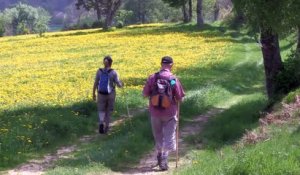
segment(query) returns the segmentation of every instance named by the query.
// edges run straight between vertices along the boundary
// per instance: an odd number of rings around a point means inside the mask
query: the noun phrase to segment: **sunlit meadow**
[[[142,84],[134,81],[141,79],[146,79],[148,75],[159,68],[160,58],[165,55],[171,55],[175,60],[175,70],[182,69],[187,69],[189,66],[200,62],[213,64],[222,58],[225,42],[209,42],[209,40],[215,40],[215,38],[205,38],[200,35],[190,36],[185,33],[161,33],[136,35],[127,33],[127,30],[108,32],[98,32],[95,30],[81,32],[91,32],[91,34],[85,33],[72,35],[72,32],[47,34],[46,37],[41,38],[34,35],[15,37],[8,37],[1,39],[0,55],[1,63],[0,61],[1,73],[0,84],[1,90],[0,99],[1,109],[7,109],[18,106],[47,105],[64,105],[76,102],[90,98],[92,93],[92,85],[95,74],[98,68],[102,66],[102,58],[106,55],[111,55],[114,61],[113,68],[117,70],[125,84],[127,89],[141,89]],[[211,54],[216,55],[215,60],[207,60],[207,58],[211,58]]]

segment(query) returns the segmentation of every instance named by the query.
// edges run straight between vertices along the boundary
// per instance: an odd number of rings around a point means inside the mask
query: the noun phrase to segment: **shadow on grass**
[[[0,160],[1,164],[0,169],[6,168],[22,162],[26,159],[32,158],[31,153],[43,150],[52,150],[56,145],[61,145],[84,134],[90,133],[95,128],[93,114],[96,109],[96,105],[90,101],[83,101],[85,102],[76,103],[72,105],[63,107],[47,107],[43,106],[29,107],[17,107],[14,109],[9,111],[7,110],[0,113],[1,122],[0,123],[0,129],[7,128],[7,132],[1,132],[0,143],[1,143],[0,156]]]
[[[93,31],[88,30],[76,31],[78,32],[74,31],[73,33],[63,33],[51,35],[44,36],[47,38],[48,37],[58,37],[73,36],[77,36],[86,35],[98,33],[104,32],[106,32],[101,29],[97,29],[99,30],[91,30]]]
[[[292,41],[291,41],[286,44],[282,46],[280,47],[282,48],[280,48],[282,52],[285,51],[289,50],[296,44],[296,40]]]
[[[186,101],[182,106],[182,112],[185,118],[189,118],[214,108],[217,102],[229,100],[231,96],[226,93],[241,96],[247,96],[247,98],[225,110],[223,112],[212,118],[205,124],[201,133],[187,138],[190,144],[191,145],[204,145],[209,149],[218,149],[228,144],[232,144],[241,138],[247,129],[250,130],[256,127],[260,116],[260,112],[265,110],[267,106],[267,100],[263,94],[264,90],[263,85],[263,71],[261,66],[259,66],[254,61],[236,66],[229,64],[221,64],[211,69],[199,68],[192,68],[187,71],[187,75],[192,72],[196,73],[199,72],[200,77],[193,77],[192,80],[187,76],[181,76],[181,79],[184,85],[188,85],[187,91],[194,91],[195,95]],[[213,87],[210,89],[198,92],[200,87],[199,86]],[[216,98],[210,94],[208,99],[203,94],[207,94],[211,92],[218,94]],[[191,149],[199,149],[192,146]],[[196,94],[200,92],[200,96]],[[204,83],[199,85],[199,82]],[[182,122],[188,124],[188,122]]]
[[[240,65],[236,66],[231,64],[222,64],[208,68],[200,68],[194,67],[187,70],[182,70],[184,74],[180,76],[181,81],[185,86],[187,91],[200,89],[199,87],[210,85],[220,86],[230,92],[238,95],[247,94],[251,94],[263,90],[262,83],[263,85],[263,70],[262,66],[257,65],[256,61],[251,63],[247,63]],[[199,76],[196,76],[195,73],[199,73]],[[195,76],[188,76],[193,74]]]
[[[261,96],[262,97],[255,98],[242,102],[231,107],[215,117],[210,120],[204,128],[200,138],[200,142],[204,143],[207,148],[213,149],[217,149],[222,147],[228,144],[232,144],[239,139],[240,139],[245,132],[245,130],[250,130],[257,127],[259,116],[260,118],[259,112],[263,110],[266,106],[267,100]]]
[[[91,164],[98,164],[108,168],[114,171],[118,171],[122,170],[127,169],[138,163],[138,162],[143,155],[148,152],[153,148],[153,142],[151,128],[149,122],[149,117],[145,112],[139,115],[132,118],[128,118],[122,123],[118,126],[115,126],[108,135],[99,135],[99,137],[90,144],[82,147],[78,152],[73,159],[69,159],[61,161],[58,166],[66,169],[70,168],[79,167],[85,167]]]
[[[203,28],[198,28],[196,24],[184,24],[178,23],[180,24],[171,24],[160,26],[141,26],[125,27],[126,30],[122,29],[106,31],[104,31],[101,29],[92,31],[88,30],[84,31],[84,30],[76,32],[63,34],[65,33],[46,36],[47,37],[55,37],[74,36],[85,35],[99,33],[104,33],[104,32],[108,33],[110,37],[120,37],[125,36],[130,37],[134,37],[142,35],[158,35],[174,33],[184,33],[191,37],[197,37],[201,36],[205,37],[209,39],[219,36],[225,37],[229,37],[231,38],[221,38],[213,40],[207,40],[207,42],[214,42],[227,41],[243,43],[248,42],[253,42],[254,40],[248,38],[244,38],[233,40],[229,39],[232,38],[238,38],[244,35],[237,31],[227,31],[226,27],[209,25],[210,24],[205,24]],[[109,33],[114,31],[118,31],[118,33]]]
[[[228,41],[236,43],[249,43],[254,42],[254,40],[247,37],[242,37],[245,35],[237,31],[227,31],[226,27],[218,26],[214,26],[209,24],[205,24],[203,28],[198,28],[196,24],[175,24],[171,25],[167,25],[158,27],[143,27],[142,31],[140,27],[127,28],[131,30],[124,30],[120,32],[116,33],[112,33],[111,32],[110,37],[120,37],[125,36],[130,37],[134,37],[142,35],[160,35],[174,33],[183,33],[187,35],[189,37],[197,37],[201,36],[206,38],[208,43],[209,42],[215,42]],[[224,37],[222,38],[213,39],[216,37]]]

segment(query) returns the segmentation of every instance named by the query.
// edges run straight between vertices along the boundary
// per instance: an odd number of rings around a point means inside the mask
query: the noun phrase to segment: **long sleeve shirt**
[[[149,97],[149,107],[150,113],[152,117],[172,117],[176,115],[178,111],[177,112],[178,108],[177,103],[172,103],[170,107],[166,109],[160,109],[156,108],[152,105],[150,100],[151,96],[152,89],[154,85],[156,82],[155,74],[151,74],[153,75],[150,75],[143,89],[143,94],[145,97]],[[176,80],[174,90],[174,94],[173,94],[176,101],[182,101],[182,100],[185,95],[185,93],[181,84],[177,77],[175,80]],[[161,71],[160,69],[160,77],[164,78],[168,78],[172,76],[173,76],[170,70],[166,69],[162,69]]]

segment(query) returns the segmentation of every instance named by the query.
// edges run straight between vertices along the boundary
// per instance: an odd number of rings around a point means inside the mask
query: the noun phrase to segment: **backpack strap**
[[[108,69],[107,73],[109,73],[115,69]],[[99,69],[103,74],[104,70],[105,69],[100,68]]]
[[[112,69],[110,69],[107,71],[109,73],[114,70]]]
[[[164,79],[169,81],[170,82],[173,80],[175,80],[175,84],[177,80],[176,76],[172,75],[168,78],[162,78]],[[157,79],[161,78],[160,76],[160,72],[156,72],[154,76],[155,77],[155,81],[156,83]]]
[[[160,72],[156,72],[155,75],[155,83],[157,80],[158,79],[160,78]]]

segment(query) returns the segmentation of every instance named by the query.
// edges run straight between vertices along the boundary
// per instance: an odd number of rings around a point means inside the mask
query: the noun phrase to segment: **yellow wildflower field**
[[[200,32],[194,32],[190,34],[186,32],[163,30],[164,27],[169,27],[169,25],[163,24],[150,24],[152,25],[132,26],[124,29],[106,32],[98,30],[88,30],[65,32],[48,33],[43,37],[39,37],[32,35],[0,38],[0,110],[5,110],[13,108],[17,106],[54,105],[62,106],[71,104],[79,101],[91,99],[93,82],[95,74],[98,68],[102,66],[102,58],[106,55],[111,55],[114,61],[112,66],[119,74],[126,86],[125,90],[133,89],[138,90],[142,89],[143,83],[150,74],[159,69],[160,61],[161,57],[167,55],[172,56],[175,62],[174,72],[178,74],[180,70],[186,69],[195,64],[202,64],[205,66],[216,64],[222,59],[225,49],[230,43],[212,36],[205,35]]]

